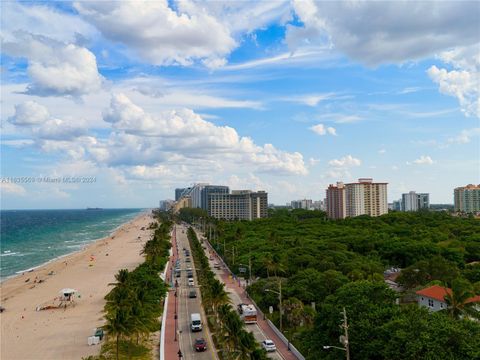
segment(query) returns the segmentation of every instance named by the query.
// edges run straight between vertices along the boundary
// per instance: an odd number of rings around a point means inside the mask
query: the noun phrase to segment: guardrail
[[[299,360],[305,360],[305,358],[295,346],[291,343],[289,341],[281,331],[268,319],[267,319],[265,315],[259,307],[245,290],[245,293],[257,310],[258,315],[263,317],[267,323],[280,339],[287,347],[295,357]],[[203,241],[207,243],[209,248],[215,253],[218,259],[220,259],[224,267],[231,274],[232,278],[234,275],[221,256],[217,252],[210,243],[205,237],[201,236]]]

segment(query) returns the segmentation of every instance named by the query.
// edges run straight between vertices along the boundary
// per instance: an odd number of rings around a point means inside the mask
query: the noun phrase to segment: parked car
[[[192,286],[194,286],[194,282],[193,278],[189,278],[188,281],[188,286],[194,287]]]
[[[193,278],[193,272],[194,271],[191,270],[187,271],[187,278]]]
[[[196,339],[195,340],[194,347],[196,351],[205,351],[207,348],[207,344],[205,339],[203,338],[198,338]]]
[[[268,339],[267,339],[263,341],[262,342],[262,346],[267,352],[271,352],[276,351],[276,347],[273,341]]]
[[[196,298],[197,296],[196,292],[195,290],[191,290],[189,293],[189,298]]]
[[[221,269],[221,267],[220,263],[216,262],[214,265],[214,268],[217,269]]]

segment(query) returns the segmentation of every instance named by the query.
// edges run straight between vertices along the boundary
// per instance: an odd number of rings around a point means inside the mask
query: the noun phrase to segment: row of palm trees
[[[110,356],[114,355],[116,359],[125,358],[131,359],[134,355],[131,350],[136,348],[143,341],[149,338],[150,334],[159,330],[160,326],[159,319],[162,312],[162,300],[165,296],[167,290],[166,285],[159,275],[168,261],[170,242],[170,232],[172,224],[166,220],[166,222],[150,224],[154,231],[152,238],[145,244],[142,252],[145,256],[145,262],[131,272],[126,269],[121,269],[115,277],[116,282],[108,285],[114,285],[113,289],[105,296],[106,303],[104,308],[106,323],[103,327],[109,338],[115,339],[115,348],[109,353],[103,355]],[[126,354],[120,347],[123,342]]]
[[[219,354],[223,360],[263,360],[267,359],[265,351],[260,348],[252,333],[246,330],[244,322],[240,318],[229,302],[228,295],[222,283],[216,279],[214,274],[210,269],[207,258],[193,228],[189,228],[187,233],[195,263],[199,284],[201,289],[203,306],[209,319],[209,323],[217,348],[223,349]]]

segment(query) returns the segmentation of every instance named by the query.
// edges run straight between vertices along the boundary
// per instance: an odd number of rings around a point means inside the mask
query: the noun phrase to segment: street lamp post
[[[340,336],[340,341],[344,346],[343,348],[341,347],[326,345],[323,346],[324,349],[328,349],[333,348],[345,351],[346,355],[346,360],[350,360],[349,340],[348,335],[348,325],[346,311],[344,307],[343,310],[341,314],[343,315],[343,320],[341,325],[340,326],[344,331],[344,335]]]
[[[269,289],[265,289],[266,292],[271,292],[275,293],[279,295],[279,301],[280,319],[280,332],[283,332],[282,312],[283,312],[282,303],[282,289],[281,280],[279,280],[279,290],[278,292],[274,290]]]

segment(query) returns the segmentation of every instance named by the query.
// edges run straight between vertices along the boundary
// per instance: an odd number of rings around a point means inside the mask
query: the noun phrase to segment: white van
[[[193,278],[189,278],[188,281],[188,286],[193,287],[194,285],[194,280]]]
[[[202,329],[202,325],[201,318],[199,313],[192,313],[191,316],[191,328],[192,332],[201,331]]]

